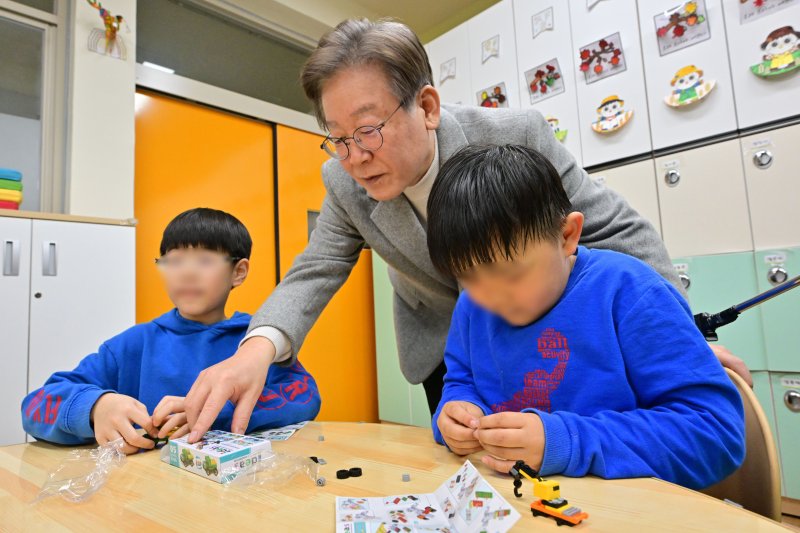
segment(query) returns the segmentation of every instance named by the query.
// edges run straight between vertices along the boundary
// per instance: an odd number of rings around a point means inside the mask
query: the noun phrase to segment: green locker
[[[770,373],[771,377],[777,428],[777,436],[781,465],[783,485],[783,495],[789,498],[800,499],[800,454],[797,450],[797,444],[800,440],[800,374]]]
[[[679,258],[672,259],[676,270],[686,286],[692,313],[708,312],[717,313],[749,298],[758,293],[753,255],[751,252]],[[754,308],[742,314],[736,322],[722,327],[718,330],[719,344],[724,345],[743,360],[751,370],[767,370],[767,366],[760,308]]]
[[[780,295],[760,305],[762,316],[768,367],[771,371],[800,372],[800,287]],[[788,248],[778,250],[760,251],[755,253],[757,277],[759,292],[765,291],[793,277],[800,275],[800,248]]]
[[[379,412],[379,420],[411,425],[430,427],[431,419],[423,386],[409,384],[400,370],[393,320],[393,292],[385,261],[373,250],[373,274],[377,369]]]

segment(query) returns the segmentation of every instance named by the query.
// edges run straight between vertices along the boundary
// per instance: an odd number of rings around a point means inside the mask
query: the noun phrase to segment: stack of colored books
[[[9,209],[18,210],[23,198],[22,174],[18,171],[10,169],[0,168],[0,209]]]

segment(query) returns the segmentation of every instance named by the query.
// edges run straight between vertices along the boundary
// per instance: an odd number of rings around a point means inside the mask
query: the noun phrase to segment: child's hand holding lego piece
[[[151,435],[157,432],[145,405],[130,396],[114,393],[106,393],[95,402],[90,415],[95,434],[95,438],[99,445],[104,445],[121,437],[125,442],[123,452],[127,454],[135,453],[142,449],[152,449],[155,443],[139,434],[133,424],[138,425]]]
[[[475,437],[488,454],[481,459],[485,464],[501,473],[507,473],[514,465],[515,461],[521,460],[538,471],[541,467],[545,444],[545,440],[543,424],[539,416],[535,413],[501,412],[482,417],[478,421],[478,425],[474,433]]]
[[[479,427],[478,422],[484,415],[483,411],[477,406],[469,402],[461,401],[450,401],[444,405],[437,420],[438,427],[447,445],[451,451],[459,455],[467,455],[479,451],[483,448],[474,435],[475,428]]]
[[[172,438],[178,438],[186,435],[189,431],[185,409],[185,397],[169,396],[164,396],[154,410],[152,417],[152,424],[158,431],[158,439]]]

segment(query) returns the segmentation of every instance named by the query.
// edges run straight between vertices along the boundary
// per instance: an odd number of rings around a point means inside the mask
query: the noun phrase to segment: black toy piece
[[[350,477],[350,474],[348,470],[343,469],[341,470],[337,470],[336,475],[337,479],[346,479]]]
[[[349,469],[349,473],[350,477],[361,477],[362,475],[362,469],[358,467],[354,467]]]
[[[800,285],[800,275],[775,287],[739,304],[715,314],[701,313],[694,315],[695,323],[707,341],[718,341],[718,336],[716,330],[718,328],[731,323],[735,321],[741,313]]]

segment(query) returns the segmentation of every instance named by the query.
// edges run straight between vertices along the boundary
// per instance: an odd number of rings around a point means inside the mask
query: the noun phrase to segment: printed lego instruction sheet
[[[431,532],[454,533],[503,533],[509,530],[521,516],[482,476],[468,459],[457,472],[431,494],[412,494],[365,498],[351,497],[336,497],[336,533],[398,533]]]

